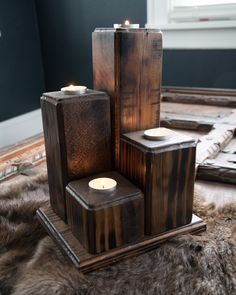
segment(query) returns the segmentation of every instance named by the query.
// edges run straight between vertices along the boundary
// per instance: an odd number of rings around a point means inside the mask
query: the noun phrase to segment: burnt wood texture
[[[202,151],[204,147],[206,152],[201,154],[206,156],[201,158],[201,162],[199,161],[197,177],[200,179],[209,180],[227,183],[236,184],[236,141],[235,134],[236,126],[223,125],[215,125],[215,129],[207,136],[203,137],[201,143],[199,144]],[[213,144],[207,146],[208,141]]]
[[[162,101],[176,102],[181,103],[193,104],[210,105],[219,106],[236,107],[236,90],[232,89],[224,89],[202,88],[194,88],[180,87],[162,86]]]
[[[120,135],[124,133],[151,128],[158,127],[160,122],[160,94],[162,70],[162,34],[159,30],[151,29],[96,29],[93,33],[93,66],[94,88],[98,90],[106,91],[109,95],[111,99],[112,129],[112,138],[115,167],[119,169],[120,139]]]
[[[235,110],[229,107],[218,106],[210,105],[206,108],[205,105],[197,104],[184,104],[176,102],[167,102],[163,101],[161,104],[161,126],[169,128],[175,128],[197,130],[205,132],[209,132],[215,124],[220,124],[235,125]]]
[[[71,261],[81,272],[86,273],[93,271],[102,267],[104,267],[122,260],[136,256],[156,248],[160,244],[176,236],[186,234],[197,234],[206,230],[206,224],[200,218],[195,215],[193,215],[191,223],[173,230],[154,236],[145,236],[139,241],[126,245],[98,254],[91,254],[86,250],[72,233],[68,225],[63,222],[52,210],[50,207],[37,209],[37,216],[40,222],[61,250],[65,257]]]
[[[94,254],[104,252],[121,246],[125,244],[137,241],[144,237],[144,200],[142,192],[135,186],[116,172],[109,172],[70,182],[66,188],[66,196],[68,223],[73,233],[87,251]],[[117,184],[115,191],[108,193],[97,192],[90,189],[88,185],[89,181],[100,177],[108,177],[116,180]]]
[[[65,188],[69,181],[79,178],[88,176],[93,174],[111,170],[111,139],[110,116],[110,107],[109,98],[105,93],[91,90],[88,90],[85,94],[77,95],[66,95],[61,92],[44,93],[41,99],[41,104],[46,150],[50,199],[51,205],[54,211],[66,222],[66,213]]]
[[[130,133],[124,134],[121,140],[121,152],[120,156],[121,166],[121,172],[144,191],[145,199],[145,233],[151,235],[157,234],[187,224],[191,222],[193,201],[196,142],[191,137],[175,133],[170,138],[163,141],[152,141],[148,140],[143,137],[143,131]]]

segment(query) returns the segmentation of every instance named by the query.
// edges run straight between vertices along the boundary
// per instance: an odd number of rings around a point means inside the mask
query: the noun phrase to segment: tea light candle
[[[164,140],[166,139],[174,133],[172,131],[168,129],[163,127],[160,127],[158,128],[151,129],[144,131],[144,137],[151,140]]]
[[[130,24],[129,20],[127,20],[122,24],[114,24],[114,28],[127,29],[131,28],[132,29],[137,29],[139,28],[139,24]]]
[[[89,185],[90,189],[92,189],[94,191],[104,193],[110,193],[116,190],[117,183],[114,179],[110,178],[106,178],[104,177],[102,178],[97,178],[90,181],[88,185]]]
[[[82,94],[86,92],[87,88],[86,86],[77,86],[72,85],[65,87],[61,88],[61,90],[64,94],[68,95],[75,94]]]

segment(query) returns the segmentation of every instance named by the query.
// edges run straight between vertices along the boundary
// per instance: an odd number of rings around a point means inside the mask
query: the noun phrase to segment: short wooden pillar
[[[160,93],[162,70],[162,33],[156,29],[114,29],[96,29],[93,33],[93,64],[94,88],[98,90],[106,91],[111,98],[112,128],[112,137],[115,167],[119,169],[120,137],[121,134],[134,131],[158,127],[160,119]]]
[[[121,168],[122,173],[143,190],[145,197],[145,233],[151,235],[157,234],[189,223],[191,222],[193,201],[194,183],[195,156],[196,144],[195,140],[187,136],[176,133],[171,137],[163,141],[154,141],[148,140],[143,137],[143,131],[124,134],[121,140],[121,152],[120,156]]]
[[[74,235],[80,242],[87,251],[94,254],[103,252],[123,245],[129,243],[138,241],[144,236],[144,200],[142,192],[135,186],[116,172],[109,172],[70,182],[66,189],[66,195],[68,218],[68,223]],[[88,184],[90,180],[98,177],[106,177],[114,179],[117,183],[115,191],[108,193],[97,192],[90,189]]]
[[[97,173],[111,170],[111,139],[110,116],[110,107],[109,98],[105,93],[92,90],[87,90],[85,94],[66,95],[61,92],[44,93],[41,99],[41,104],[45,141],[47,161],[49,188],[51,205],[54,211],[66,222],[66,213],[65,188],[69,181]]]

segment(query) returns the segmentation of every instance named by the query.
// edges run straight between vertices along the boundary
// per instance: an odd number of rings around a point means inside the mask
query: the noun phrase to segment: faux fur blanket
[[[40,225],[35,216],[36,209],[48,201],[48,189],[46,172],[32,176],[20,176],[10,183],[1,184],[0,197],[0,294],[30,295],[45,294],[53,295],[58,294],[62,295],[83,294],[164,294],[236,294],[236,244],[235,240],[236,230],[235,224],[236,216],[235,203],[217,209],[214,204],[205,204],[203,199],[199,194],[195,196],[194,211],[208,223],[208,231],[199,236],[183,236],[175,238],[152,251],[142,255],[85,275],[81,274],[71,263],[66,261],[56,246]]]

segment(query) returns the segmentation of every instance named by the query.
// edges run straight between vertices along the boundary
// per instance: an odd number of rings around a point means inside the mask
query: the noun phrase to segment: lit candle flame
[[[125,20],[124,24],[125,26],[129,26],[130,24],[129,20]]]

